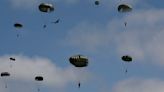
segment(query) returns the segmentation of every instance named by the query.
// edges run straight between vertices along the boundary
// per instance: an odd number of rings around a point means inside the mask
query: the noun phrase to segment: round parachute
[[[1,75],[1,77],[6,77],[10,76],[10,73],[6,72],[2,72]]]
[[[97,0],[95,1],[95,5],[99,5],[101,3]]]
[[[16,28],[22,28],[23,26],[23,25],[19,23],[15,23],[14,26]]]
[[[88,66],[88,58],[82,55],[76,55],[69,58],[70,63],[76,67],[84,67]]]
[[[38,8],[40,8],[38,9],[42,12],[44,12],[48,13],[54,11],[54,6],[52,4],[46,3],[41,3]]]
[[[132,7],[130,5],[124,4],[120,4],[118,7],[118,12],[128,12],[132,11]]]
[[[122,56],[122,60],[126,62],[132,62],[132,57],[128,55],[124,55],[126,56]]]
[[[8,58],[12,61],[15,61],[16,59],[12,57]]]
[[[41,76],[36,76],[35,79],[37,81],[43,81],[43,77]]]

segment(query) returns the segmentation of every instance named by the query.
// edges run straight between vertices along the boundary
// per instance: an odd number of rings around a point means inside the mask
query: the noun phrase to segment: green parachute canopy
[[[38,9],[42,12],[49,13],[54,11],[54,7],[53,4],[47,3],[41,3],[38,8],[40,8]]]
[[[118,7],[118,12],[123,12],[121,13],[127,12],[131,12],[132,11],[132,7],[130,5],[126,4],[120,4]]]
[[[132,62],[132,57],[128,55],[124,55],[126,56],[122,56],[122,60],[126,62]]]
[[[84,67],[88,66],[88,58],[86,56],[80,55],[76,55],[69,58],[70,63],[76,67]]]

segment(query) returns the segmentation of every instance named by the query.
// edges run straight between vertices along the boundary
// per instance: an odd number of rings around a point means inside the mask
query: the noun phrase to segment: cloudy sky
[[[164,92],[164,73],[163,75],[164,67],[164,35],[164,11],[163,0],[99,0],[100,4],[97,6],[94,4],[95,0],[0,0],[0,9],[1,13],[0,22],[0,72],[8,72],[12,75],[8,78],[0,77],[0,92],[37,92],[38,86],[41,90],[41,92],[117,92]],[[77,54],[81,54],[87,56],[89,60],[89,64],[88,67],[81,69],[76,68],[69,63],[69,57]],[[43,13],[38,10],[38,5],[43,2],[52,3],[55,8],[54,12],[48,13]],[[117,10],[117,6],[123,3],[131,5],[133,8],[132,12],[126,13],[119,13]],[[129,55],[133,57],[133,62],[129,63],[124,62],[120,59],[124,55]],[[39,75],[44,76],[44,81],[38,83],[34,78]],[[23,28],[18,29],[13,26],[16,23],[22,23]],[[78,81],[81,81],[81,88],[77,88]],[[58,24],[51,23],[59,19],[60,20]],[[16,61],[10,61],[10,57],[16,58]],[[43,24],[47,24],[47,28],[43,28]],[[128,22],[125,28],[124,22]],[[129,71],[125,74],[126,68]],[[7,84],[8,88],[5,88],[5,84]]]

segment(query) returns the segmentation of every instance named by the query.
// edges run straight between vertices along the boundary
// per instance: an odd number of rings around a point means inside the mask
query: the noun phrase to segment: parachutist
[[[126,68],[125,73],[127,73],[128,72]]]
[[[48,26],[44,25],[43,24],[43,28],[46,28]]]
[[[78,86],[79,89],[81,85],[79,81]]]
[[[58,19],[54,22],[51,22],[55,24],[59,23],[60,19]]]
[[[125,28],[127,24],[127,23],[128,22],[124,22]]]
[[[38,92],[40,92],[40,89],[38,87]]]
[[[5,88],[7,88],[7,84],[5,84]]]
[[[19,37],[19,34],[17,34],[17,37]]]

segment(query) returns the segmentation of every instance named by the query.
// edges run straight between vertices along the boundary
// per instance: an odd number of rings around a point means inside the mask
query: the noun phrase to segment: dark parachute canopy
[[[99,5],[101,3],[97,0],[95,1],[95,5]]]
[[[15,61],[16,59],[12,57],[8,58],[12,61]]]
[[[132,11],[132,7],[130,5],[126,4],[120,4],[118,7],[118,12],[123,12],[121,13],[127,12],[131,12]]]
[[[76,67],[84,67],[88,66],[88,58],[86,56],[80,55],[76,55],[69,58],[70,63]]]
[[[10,73],[8,72],[2,72],[1,75],[1,77],[6,77],[10,76]]]
[[[35,79],[37,81],[43,81],[43,77],[41,76],[36,76]]]
[[[122,56],[122,60],[126,62],[132,62],[132,57],[128,55],[124,55],[126,56]]]
[[[23,26],[23,25],[19,23],[15,23],[14,26],[16,28],[22,28]]]
[[[54,8],[53,4],[47,3],[41,3],[38,8],[39,8],[40,11],[43,12],[47,13],[55,11],[54,10]]]

